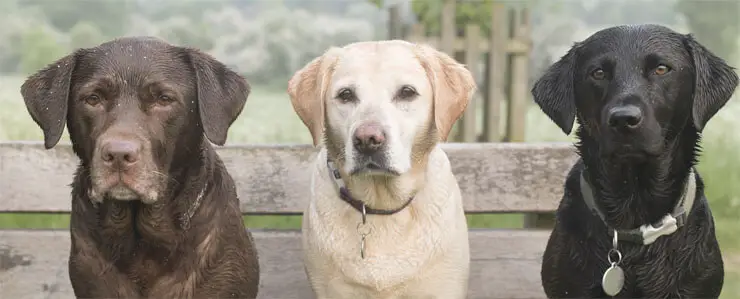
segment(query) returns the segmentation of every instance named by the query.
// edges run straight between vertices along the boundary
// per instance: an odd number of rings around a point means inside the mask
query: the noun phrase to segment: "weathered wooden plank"
[[[470,234],[471,266],[468,298],[475,299],[522,299],[545,298],[541,285],[539,274],[542,254],[549,234],[546,230],[535,231],[513,230],[472,230]],[[0,298],[71,298],[73,295],[68,276],[67,262],[69,247],[69,232],[65,230],[49,231],[26,231],[0,230]],[[261,276],[259,298],[301,299],[313,298],[305,274],[302,262],[300,233],[296,231],[253,231],[260,258]]]
[[[555,210],[562,194],[562,187],[565,176],[576,158],[572,145],[565,143],[520,144],[504,143],[487,143],[465,144],[446,143],[441,146],[447,153],[463,194],[465,209],[470,212],[547,212]],[[306,196],[310,180],[308,171],[318,150],[308,145],[284,145],[280,146],[233,146],[219,147],[217,151],[235,180],[243,212],[254,214],[300,214],[306,203]],[[0,212],[70,212],[70,183],[78,161],[68,144],[61,144],[50,150],[45,150],[42,143],[34,142],[0,143]]]

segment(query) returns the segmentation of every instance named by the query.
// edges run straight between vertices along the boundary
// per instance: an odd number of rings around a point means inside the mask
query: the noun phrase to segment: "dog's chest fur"
[[[436,184],[428,184],[418,192],[413,202],[405,209],[391,216],[379,215],[367,215],[367,222],[373,229],[365,241],[366,255],[363,260],[360,255],[361,236],[356,229],[362,218],[360,213],[338,197],[336,188],[328,175],[323,152],[318,156],[312,179],[311,202],[304,218],[304,244],[309,274],[314,279],[319,276],[321,280],[330,279],[341,280],[343,284],[359,285],[368,289],[368,294],[393,298],[412,281],[423,279],[427,268],[435,267],[435,260],[446,259],[451,250],[465,250],[464,261],[455,261],[459,267],[467,269],[467,229],[461,212],[459,190],[452,190],[441,171],[431,174],[441,176],[430,179]],[[414,292],[405,289],[403,293]],[[314,263],[321,266],[311,267]]]
[[[118,269],[129,276],[132,282],[139,286],[144,294],[154,287],[161,276],[173,271],[179,267],[178,258],[184,253],[182,247],[184,234],[175,227],[176,223],[169,217],[164,216],[171,213],[166,206],[143,207],[137,202],[121,202],[107,201],[103,203],[106,215],[101,221],[96,240],[103,253],[109,255]]]
[[[658,238],[655,242],[649,245],[637,244],[625,241],[619,243],[619,249],[623,256],[620,266],[625,272],[625,285],[618,297],[629,298],[674,298],[710,294],[718,291],[716,282],[717,278],[721,287],[721,273],[722,265],[711,219],[706,200],[700,188],[693,207],[685,225],[672,234]],[[602,220],[590,212],[583,201],[579,186],[580,177],[572,174],[566,184],[566,194],[558,212],[558,221],[545,254],[543,269],[543,283],[549,291],[549,296],[558,297],[586,296],[595,297],[605,296],[601,288],[601,279],[609,264],[606,253],[612,248],[612,241]],[[587,292],[583,294],[574,294],[579,290]]]

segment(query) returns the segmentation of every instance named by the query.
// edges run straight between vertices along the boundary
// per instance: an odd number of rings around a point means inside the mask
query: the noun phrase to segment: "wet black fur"
[[[596,33],[583,42],[577,44],[539,79],[532,91],[538,105],[564,132],[569,133],[576,115],[579,124],[577,150],[581,158],[568,173],[564,194],[556,215],[556,223],[544,253],[541,275],[543,286],[548,298],[607,298],[601,287],[602,275],[609,265],[606,258],[611,242],[604,222],[587,210],[580,191],[580,175],[587,169],[587,179],[593,188],[596,203],[605,214],[610,228],[633,229],[647,223],[654,223],[672,210],[680,196],[689,173],[698,159],[700,134],[707,122],[729,99],[738,83],[737,74],[720,58],[715,56],[691,37],[657,25],[611,27]],[[672,235],[661,237],[651,245],[620,242],[619,249],[624,256],[621,265],[626,274],[625,286],[617,298],[718,298],[723,284],[724,270],[709,204],[704,195],[704,185],[698,173],[696,198],[686,224]],[[628,88],[638,101],[630,99],[644,110],[644,126],[627,138],[610,133],[603,119],[606,109],[627,101],[623,96]],[[609,73],[607,81],[591,82],[588,75],[595,60]],[[666,61],[672,68],[671,73],[658,78],[650,73],[657,62]]]

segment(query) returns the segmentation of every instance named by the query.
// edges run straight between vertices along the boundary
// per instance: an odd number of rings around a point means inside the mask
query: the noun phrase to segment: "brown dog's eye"
[[[410,86],[406,85],[408,86],[403,86],[397,93],[397,98],[405,100],[410,99],[414,97],[418,94],[414,88]]]
[[[591,74],[592,78],[593,78],[596,80],[601,80],[605,79],[606,76],[604,70],[602,69],[595,69]]]
[[[667,73],[671,70],[670,67],[669,67],[665,65],[661,64],[657,66],[654,71],[655,74],[661,76],[659,75],[664,75]]]
[[[84,100],[86,104],[94,107],[98,105],[102,102],[101,98],[97,95],[91,95],[87,97]]]
[[[335,97],[343,102],[351,102],[355,100],[355,96],[352,90],[345,88],[343,89],[341,89],[337,95],[338,96]]]
[[[157,99],[157,104],[161,106],[166,106],[174,102],[174,99],[169,96],[165,95],[160,95]]]

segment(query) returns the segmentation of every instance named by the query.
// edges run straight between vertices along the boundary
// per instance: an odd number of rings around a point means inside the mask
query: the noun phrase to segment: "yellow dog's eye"
[[[401,87],[397,93],[397,98],[400,99],[407,100],[405,99],[410,99],[419,94],[417,92],[413,87],[406,85],[402,87]]]
[[[670,72],[671,68],[663,64],[661,64],[657,66],[654,71],[655,74],[661,76],[659,75],[664,75],[669,72]]]
[[[350,102],[355,101],[356,98],[353,91],[351,89],[347,88],[343,88],[342,90],[341,88],[337,94],[336,98],[342,101],[343,102]]]

